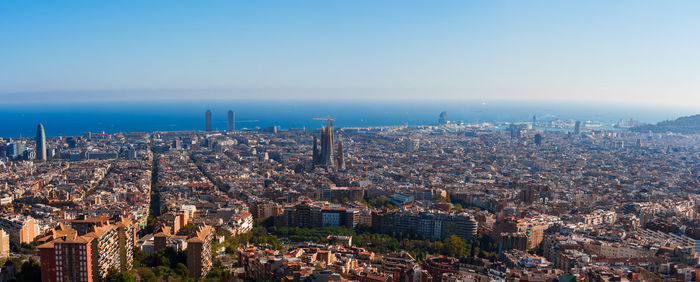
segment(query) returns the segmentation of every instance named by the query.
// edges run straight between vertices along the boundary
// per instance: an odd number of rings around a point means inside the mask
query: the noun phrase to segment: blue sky
[[[368,99],[544,99],[658,103],[700,106],[700,1],[375,1],[18,1],[0,1],[0,95],[20,101],[49,96],[58,99],[165,99],[169,90],[182,92],[181,98],[308,98],[329,97]]]

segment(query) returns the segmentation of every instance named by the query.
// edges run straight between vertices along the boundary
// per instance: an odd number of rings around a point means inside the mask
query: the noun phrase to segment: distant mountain
[[[648,125],[644,125],[632,128],[632,130],[636,131],[645,132],[649,131],[656,132],[670,132],[686,134],[700,134],[700,114],[691,116],[681,117],[675,120],[662,121],[654,125],[650,124]]]

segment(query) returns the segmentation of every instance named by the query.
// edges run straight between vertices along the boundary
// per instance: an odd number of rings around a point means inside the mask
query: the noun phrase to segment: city
[[[437,0],[293,0],[242,1],[125,0],[113,1],[0,1],[0,282],[647,282],[700,282],[700,78],[700,1],[604,0],[567,1]]]
[[[317,118],[326,124],[320,129],[288,129],[236,130],[233,110],[227,113],[227,131],[212,131],[212,111],[206,111],[203,130],[178,132],[86,133],[81,136],[46,137],[43,124],[38,124],[36,138],[1,138],[0,176],[2,209],[0,217],[0,254],[7,259],[0,277],[7,281],[14,275],[47,281],[112,281],[121,277],[136,277],[140,280],[181,279],[280,281],[589,281],[690,279],[700,274],[696,268],[700,254],[700,225],[696,214],[698,203],[699,136],[620,129],[603,130],[572,121],[566,130],[542,130],[532,126],[561,127],[562,121],[495,124],[468,124],[451,122],[444,111],[434,125],[357,128],[336,128],[333,118]]]

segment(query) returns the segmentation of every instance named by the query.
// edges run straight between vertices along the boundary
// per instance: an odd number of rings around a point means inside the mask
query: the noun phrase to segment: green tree
[[[136,272],[139,277],[140,281],[149,282],[153,282],[157,281],[157,278],[151,269],[145,267],[141,267],[136,269]]]
[[[188,277],[189,275],[189,271],[187,267],[182,263],[178,263],[173,271],[177,274],[182,277]]]
[[[148,254],[140,248],[138,247],[134,247],[133,250],[133,263],[134,267],[139,267],[144,265],[148,256]]]
[[[467,245],[459,236],[453,235],[444,240],[444,244],[445,250],[446,255],[459,258],[462,257],[467,256]]]
[[[17,281],[41,281],[41,269],[39,264],[35,259],[30,259],[21,265],[20,270],[15,276]]]

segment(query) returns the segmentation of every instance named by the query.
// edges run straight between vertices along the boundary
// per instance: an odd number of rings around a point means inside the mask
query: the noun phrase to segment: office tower
[[[229,110],[228,113],[228,123],[227,130],[230,132],[235,130],[235,119],[234,121],[235,113],[231,110]]]
[[[338,170],[345,170],[344,154],[343,150],[342,139],[339,135],[338,141],[337,158],[337,162]]]
[[[212,114],[210,110],[207,110],[205,114],[205,118],[206,126],[205,130],[208,131],[212,131]]]
[[[20,144],[15,142],[12,142],[8,147],[8,152],[7,154],[9,158],[13,159],[18,157],[20,153]]]
[[[536,117],[537,116],[533,115],[532,122],[534,127],[534,123],[535,124],[537,120],[536,121]]]
[[[42,124],[39,124],[37,128],[36,139],[36,160],[40,160],[43,161],[47,160],[46,138],[44,128]]]
[[[581,131],[581,123],[580,121],[576,121],[575,123],[575,127],[574,132],[576,135],[579,135]]]
[[[447,123],[447,113],[446,111],[442,111],[439,116],[438,123],[439,125],[443,125]]]
[[[10,245],[9,243],[10,239],[8,233],[1,229],[0,230],[0,258],[4,258],[9,257],[10,251]]]
[[[510,134],[512,138],[519,138],[521,133],[521,127],[515,124],[510,124]]]
[[[186,252],[187,260],[187,266],[189,271],[190,277],[197,279],[198,278],[205,277],[211,268],[212,264],[211,243],[214,234],[214,230],[211,226],[205,225],[202,226],[196,231],[195,236],[187,240],[187,248]]]
[[[535,144],[539,146],[540,144],[541,146],[542,140],[542,135],[538,133],[538,134],[535,135],[534,140]]]

